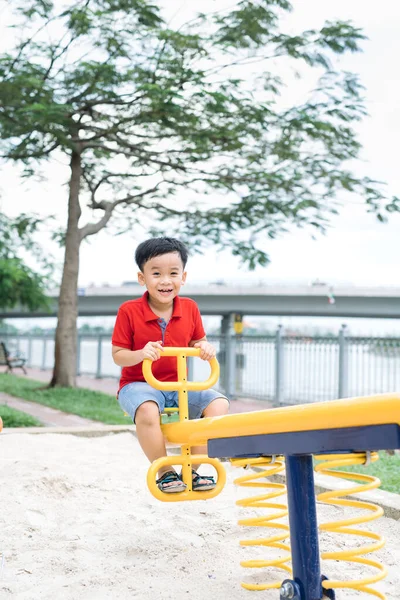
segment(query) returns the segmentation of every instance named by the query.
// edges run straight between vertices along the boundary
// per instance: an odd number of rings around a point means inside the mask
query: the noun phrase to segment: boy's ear
[[[138,273],[138,283],[142,286],[146,285],[145,284],[145,281],[143,273],[140,270]]]
[[[182,284],[183,286],[186,280],[187,274],[186,270],[182,275]]]

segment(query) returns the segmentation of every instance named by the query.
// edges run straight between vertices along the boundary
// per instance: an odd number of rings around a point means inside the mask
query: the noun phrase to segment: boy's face
[[[186,279],[186,273],[183,269],[183,264],[179,253],[172,252],[149,259],[143,266],[143,271],[138,272],[138,280],[141,285],[146,286],[150,296],[153,300],[161,304],[169,305],[178,294]]]

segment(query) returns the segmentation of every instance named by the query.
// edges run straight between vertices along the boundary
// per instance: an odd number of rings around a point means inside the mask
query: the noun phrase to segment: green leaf
[[[31,310],[49,306],[46,290],[51,280],[53,265],[46,255],[42,252],[34,237],[38,231],[41,224],[41,219],[23,214],[15,219],[11,219],[0,212],[0,308],[11,308],[18,304],[27,307]],[[40,271],[30,267],[22,256],[26,257],[27,253],[35,260],[39,267]]]

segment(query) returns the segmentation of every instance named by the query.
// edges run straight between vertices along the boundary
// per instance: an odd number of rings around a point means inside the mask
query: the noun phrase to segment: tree
[[[40,245],[36,242],[34,237],[40,224],[40,219],[22,214],[13,220],[0,212],[0,308],[12,308],[18,304],[25,306],[32,311],[42,307],[49,307],[49,301],[46,293],[54,268],[42,251]],[[30,266],[27,261],[29,255],[35,259],[37,269]]]
[[[67,0],[60,9],[50,0],[10,0],[22,35],[14,50],[0,56],[0,134],[3,159],[24,163],[29,176],[40,164],[54,157],[68,157],[70,170],[67,225],[62,235],[65,246],[65,261],[60,291],[53,385],[75,385],[77,297],[80,246],[82,241],[123,216],[125,228],[143,226],[152,233],[179,232],[179,236],[199,246],[208,243],[230,249],[251,267],[268,261],[262,242],[281,233],[290,223],[323,229],[330,214],[337,210],[337,197],[343,190],[364,196],[367,207],[382,217],[384,209],[397,210],[397,200],[387,200],[375,181],[352,174],[347,162],[357,157],[360,147],[352,124],[364,116],[362,89],[355,75],[333,70],[334,55],[359,51],[364,35],[349,22],[328,22],[319,30],[308,30],[292,36],[280,31],[280,17],[292,9],[288,0],[240,0],[233,9],[208,15],[201,14],[181,28],[169,28],[158,7],[147,0]],[[285,84],[272,67],[278,60],[284,68],[300,65],[319,76],[314,89],[303,102],[282,109],[276,101]],[[84,224],[80,216],[84,207],[90,212]]]

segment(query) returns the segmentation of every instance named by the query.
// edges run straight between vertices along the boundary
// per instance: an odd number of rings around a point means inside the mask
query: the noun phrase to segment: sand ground
[[[258,528],[249,532],[236,524],[245,514],[234,502],[244,493],[248,496],[260,492],[253,490],[240,490],[233,485],[233,479],[240,473],[227,464],[228,484],[217,498],[203,502],[161,503],[150,495],[145,482],[148,465],[133,434],[123,433],[95,438],[50,434],[44,435],[21,434],[0,436],[0,599],[28,600],[128,600],[136,598],[146,600],[203,600],[210,597],[220,600],[279,599],[279,591],[250,592],[240,588],[240,581],[252,579],[248,571],[240,567],[239,562],[254,556],[252,549],[239,547],[239,540],[258,536]],[[400,522],[383,517],[371,527],[386,537],[388,545],[376,555],[389,569],[388,578],[376,587],[387,594],[388,600],[398,599],[400,595]],[[330,578],[357,579],[367,572],[363,567],[341,562],[330,562],[323,566],[323,572]],[[321,550],[354,546],[354,540],[325,535],[321,535]],[[344,517],[343,509],[318,505],[319,521]],[[339,590],[337,599],[368,598],[372,596]],[[258,581],[273,580],[274,572],[270,569],[256,574]],[[253,550],[258,558],[270,558],[274,551],[267,548]],[[255,515],[266,514],[260,509],[251,511]],[[280,580],[287,576],[278,571]]]

